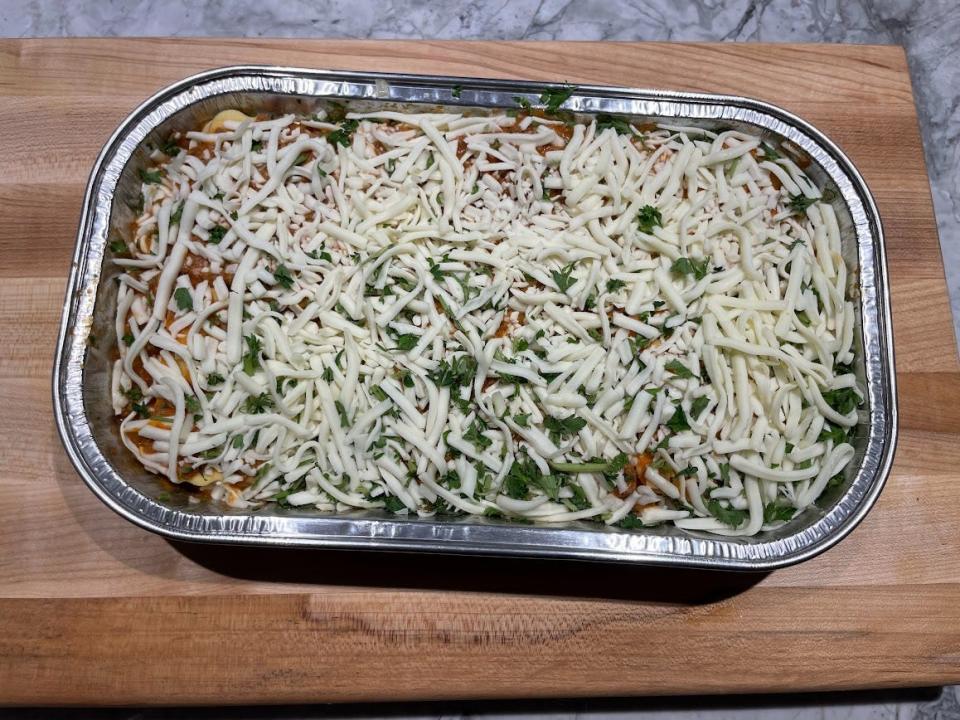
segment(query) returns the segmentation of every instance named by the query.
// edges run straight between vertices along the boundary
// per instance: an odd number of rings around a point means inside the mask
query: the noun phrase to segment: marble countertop
[[[900,44],[906,48],[917,101],[955,324],[960,329],[960,44],[960,2],[954,0],[698,0],[689,3],[666,0],[627,0],[621,3],[598,0],[447,0],[211,0],[202,3],[183,0],[0,0],[0,36],[215,36],[498,39],[832,42]],[[526,717],[530,720],[575,717],[781,718],[960,718],[957,687],[925,694],[886,692],[741,703],[727,699],[718,707],[707,701],[677,705],[633,702],[623,704],[572,702],[565,706],[554,704],[540,713],[528,704],[514,708],[504,705],[442,710],[445,717]],[[258,712],[244,709],[237,718],[363,717],[436,717],[438,712],[420,707],[414,710],[396,709],[346,711],[311,709]],[[109,717],[221,717],[233,714],[138,712],[117,711]]]

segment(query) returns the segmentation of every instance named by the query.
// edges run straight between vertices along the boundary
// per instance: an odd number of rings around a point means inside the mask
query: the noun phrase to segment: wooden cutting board
[[[960,372],[907,66],[899,47],[841,46],[214,40],[108,40],[10,40],[0,43],[0,447],[0,703],[235,703],[656,694],[927,685],[960,681]],[[204,68],[243,63],[521,78],[744,94],[779,104],[819,126],[851,156],[876,194],[887,234],[900,391],[900,441],[894,471],[876,508],[844,543],[806,564],[770,574],[738,575],[564,562],[207,547],[173,544],[130,525],[100,504],[81,482],[61,449],[51,416],[51,361],[84,184],[96,153],[127,112],[160,87]]]

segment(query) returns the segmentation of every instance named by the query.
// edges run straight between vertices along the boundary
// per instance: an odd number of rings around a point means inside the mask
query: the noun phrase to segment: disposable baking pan
[[[109,233],[129,225],[140,186],[136,171],[146,165],[147,146],[176,129],[193,129],[226,107],[251,112],[309,112],[334,100],[362,110],[378,107],[456,107],[477,109],[515,107],[514,96],[538,96],[543,84],[485,79],[311,70],[273,67],[231,67],[198,74],[168,87],[134,110],[113,134],[95,162],[86,189],[56,353],[53,383],[55,416],[65,448],[81,477],[102,501],[131,522],[174,539],[220,543],[397,550],[582,559],[735,570],[766,570],[806,560],[841,540],[865,516],[879,494],[891,467],[897,432],[897,411],[888,283],[881,223],[873,198],[856,168],[834,143],[808,123],[773,105],[742,97],[595,86],[578,86],[566,106],[580,115],[601,112],[631,115],[641,122],[660,121],[706,128],[731,127],[751,131],[809,161],[808,175],[830,194],[841,225],[843,256],[851,269],[858,315],[855,337],[856,371],[866,395],[855,440],[856,456],[847,468],[844,482],[780,529],[745,538],[723,538],[666,527],[629,531],[583,522],[537,526],[487,518],[399,518],[378,510],[335,515],[270,505],[256,511],[234,510],[212,502],[189,502],[187,492],[164,493],[159,478],[143,470],[121,443],[111,406],[109,388],[110,348],[115,345],[116,268],[106,260]]]

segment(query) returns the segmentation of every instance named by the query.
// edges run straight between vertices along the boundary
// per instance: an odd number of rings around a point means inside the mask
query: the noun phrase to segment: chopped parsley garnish
[[[764,506],[764,523],[785,522],[793,518],[797,511],[795,507],[774,503],[770,503]]]
[[[221,374],[215,372],[209,373],[206,377],[206,383],[209,385],[220,385],[224,383],[225,379]]]
[[[420,336],[413,334],[401,334],[396,336],[395,340],[396,342],[396,349],[402,351],[408,351],[413,349],[417,344],[420,338]]]
[[[764,161],[774,161],[780,158],[779,153],[770,145],[764,142],[760,147],[761,148],[760,159]]]
[[[521,413],[513,416],[513,420],[516,425],[520,427],[525,428],[529,427],[529,423],[530,413]]]
[[[268,393],[264,392],[256,396],[251,396],[246,399],[243,405],[243,412],[250,414],[262,414],[274,406],[274,400]]]
[[[322,250],[318,251],[314,250],[306,254],[311,258],[311,259],[325,261],[332,263],[333,259],[329,252]]]
[[[641,231],[647,234],[651,234],[656,227],[662,227],[662,217],[660,211],[656,208],[647,204],[639,210],[637,217],[638,226]]]
[[[109,243],[109,247],[111,251],[116,255],[125,255],[129,254],[129,249],[126,242],[120,239],[114,239]]]
[[[640,529],[645,527],[645,525],[639,516],[628,514],[617,523],[617,526],[624,529]]]
[[[346,148],[350,146],[353,134],[359,126],[359,121],[354,119],[343,121],[338,129],[329,133],[326,138],[329,143],[334,146],[338,144]]]
[[[197,413],[201,412],[201,405],[199,400],[195,395],[185,396],[185,408],[187,412],[192,413]]]
[[[252,375],[261,367],[259,354],[262,349],[262,343],[258,336],[252,335],[245,335],[244,339],[249,350],[243,355],[242,360],[243,370],[245,374]]]
[[[787,205],[789,209],[798,214],[804,213],[809,207],[818,202],[818,198],[811,198],[801,194],[799,195],[791,195]]]
[[[689,379],[694,377],[694,374],[682,363],[678,360],[674,359],[665,364],[665,369],[683,379]]]
[[[834,446],[848,441],[848,431],[841,427],[832,426],[828,423],[824,423],[823,428],[818,437],[819,442],[833,441]]]
[[[676,433],[690,429],[690,427],[683,409],[680,405],[676,405],[675,410],[669,421],[665,424],[672,432]]]
[[[737,528],[747,520],[749,514],[744,511],[722,505],[720,501],[715,499],[710,499],[705,503],[708,510],[717,520],[733,528]]]
[[[575,262],[571,262],[558,271],[557,270],[551,271],[551,275],[554,282],[557,286],[560,292],[565,292],[577,282],[577,278],[573,277],[572,274],[576,264]]]
[[[406,505],[397,497],[391,495],[384,498],[384,505],[386,510],[395,514],[403,512],[407,510]]]
[[[709,272],[709,264],[707,259],[697,261],[687,257],[680,257],[672,263],[670,270],[672,273],[680,275],[693,275],[697,281],[701,280],[707,276]]]
[[[633,135],[634,132],[628,119],[621,116],[617,116],[604,113],[596,115],[596,125],[598,132],[607,129],[612,129],[619,134],[626,135]]]
[[[158,150],[165,155],[172,158],[176,157],[179,153],[181,149],[176,140],[171,136],[170,136],[158,146]]]
[[[179,310],[182,311],[193,311],[193,300],[190,291],[184,287],[178,287],[174,292],[173,297]]]
[[[159,169],[155,170],[150,170],[140,169],[138,173],[141,180],[144,184],[157,184],[161,183],[164,175],[164,171]]]
[[[463,88],[460,84],[455,84],[451,89],[451,94],[453,98],[460,99],[462,94]]]
[[[728,463],[718,465],[721,478],[723,482],[728,484],[730,481],[730,467]]]
[[[227,232],[227,228],[219,225],[216,225],[208,230],[208,242],[215,244],[220,243],[223,239]]]
[[[345,428],[350,426],[350,421],[346,410],[344,406],[340,400],[336,400],[334,404],[340,419],[341,427]]]
[[[441,269],[440,264],[436,263],[433,259],[428,257],[428,263],[429,271],[433,278],[438,284],[442,283],[446,273]]]
[[[134,343],[135,339],[132,333],[128,332],[122,336],[122,341],[126,346],[130,346]]]
[[[564,418],[559,418],[552,416],[546,416],[545,421],[545,426],[551,438],[555,441],[565,438],[580,432],[586,426],[587,421],[574,414]]]
[[[622,289],[626,287],[626,282],[622,280],[612,278],[607,280],[606,285],[606,291],[609,293],[615,293]]]
[[[827,391],[822,393],[823,398],[830,407],[842,415],[848,415],[856,409],[863,400],[854,388],[841,388],[839,389]]]
[[[473,357],[468,355],[460,355],[455,357],[450,361],[442,360],[434,370],[430,372],[429,377],[436,384],[441,387],[455,387],[468,384],[473,381],[476,373],[477,363]]]
[[[482,434],[485,428],[479,420],[475,419],[468,429],[463,435],[463,439],[469,442],[479,451],[483,451],[492,445],[492,440]]]
[[[709,398],[705,396],[701,396],[692,401],[690,412],[690,418],[696,421],[700,416],[709,403]]]
[[[546,114],[556,114],[564,103],[574,94],[576,88],[572,86],[565,86],[557,88],[547,88],[543,90],[540,96],[540,103],[543,104]]]
[[[273,273],[274,278],[281,287],[288,290],[292,288],[294,283],[294,280],[286,266],[281,263],[277,265],[277,266]]]
[[[518,454],[506,475],[503,482],[502,489],[508,497],[515,499],[525,499],[529,493],[529,487],[532,482],[536,482],[541,475],[536,463],[524,454]]]
[[[178,224],[181,220],[184,207],[184,203],[182,202],[177,204],[176,209],[171,213],[170,218],[170,224]]]

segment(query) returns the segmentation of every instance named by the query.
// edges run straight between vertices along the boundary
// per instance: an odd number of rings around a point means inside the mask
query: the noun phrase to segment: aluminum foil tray
[[[888,284],[881,223],[873,198],[855,167],[833,142],[806,122],[775,106],[741,97],[594,86],[578,87],[567,106],[579,114],[603,112],[635,116],[639,122],[662,121],[709,128],[731,127],[756,133],[809,159],[808,175],[823,188],[831,190],[841,229],[844,258],[860,283],[855,290],[859,316],[855,334],[856,370],[866,395],[854,444],[857,454],[846,470],[845,481],[783,527],[748,538],[725,538],[662,527],[630,532],[586,522],[534,526],[487,518],[398,518],[382,511],[360,511],[337,515],[271,505],[255,511],[231,509],[212,502],[189,503],[186,492],[163,492],[162,480],[144,470],[121,444],[109,396],[110,348],[115,345],[116,268],[107,261],[107,239],[113,230],[128,227],[139,188],[137,170],[147,164],[147,145],[178,129],[195,129],[225,107],[249,112],[308,113],[334,100],[363,111],[384,106],[407,109],[413,106],[478,108],[515,107],[515,94],[538,95],[543,84],[466,78],[308,70],[276,67],[231,67],[198,74],[164,89],[131,113],[110,138],[94,164],[86,190],[60,330],[53,377],[54,412],[63,443],[80,476],[105,504],[135,524],[173,539],[221,543],[393,550],[583,559],[734,570],[768,570],[808,559],[839,541],[865,516],[880,492],[892,463],[897,431],[897,412]]]

